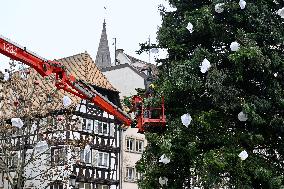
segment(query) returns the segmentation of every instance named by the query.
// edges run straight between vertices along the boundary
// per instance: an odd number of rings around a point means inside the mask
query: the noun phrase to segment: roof
[[[147,75],[142,72],[140,72],[132,66],[126,63],[125,64],[121,64],[109,67],[108,67],[101,69],[102,72],[106,72],[119,69],[128,67],[129,68],[134,71],[134,72],[140,76],[145,79],[147,78]]]
[[[70,97],[72,101],[71,107],[75,107],[81,100],[80,98],[61,90],[56,90],[55,84],[54,75],[44,78],[39,75],[34,69],[30,68],[23,71],[14,72],[10,81],[3,83],[3,92],[4,100],[1,101],[0,106],[0,118],[7,118],[40,115],[46,114],[52,111],[61,110],[64,108],[62,101],[63,97],[66,95]],[[97,67],[88,53],[83,53],[68,57],[57,60],[66,66],[67,73],[71,74],[77,78],[85,81],[89,83],[108,90],[117,91],[115,89]],[[21,78],[22,73],[29,73],[26,79]],[[48,97],[51,97],[52,101],[48,104]]]
[[[74,75],[76,78],[81,79],[87,82],[88,83],[95,85],[99,87],[111,90],[116,91],[116,90],[102,73],[87,52],[83,53],[64,58],[57,60],[57,61],[63,63],[66,68],[68,73]]]
[[[158,71],[155,65],[141,60],[129,55],[125,53],[123,49],[117,49],[117,54],[116,52],[117,56],[119,53],[125,54],[124,55],[131,63],[129,64],[139,72],[142,73],[144,69],[145,70],[148,69],[150,67],[152,71],[152,75],[155,77],[158,73]],[[143,65],[141,66],[139,66],[135,64]]]
[[[150,67],[152,71],[152,75],[155,76],[157,75],[158,71],[155,65],[144,61],[138,59],[127,54],[124,54],[131,60],[132,64],[131,66],[133,67],[140,72],[142,72],[143,69],[146,69]],[[135,66],[135,62],[136,64],[137,62],[145,65],[142,67]]]
[[[151,63],[146,62],[136,58],[125,53],[124,53],[131,61],[131,62],[135,63],[133,62],[139,62],[145,64],[146,65]]]

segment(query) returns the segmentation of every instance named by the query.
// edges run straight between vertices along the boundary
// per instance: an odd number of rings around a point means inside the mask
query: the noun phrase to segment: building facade
[[[119,123],[113,116],[104,111],[94,104],[87,101],[61,91],[53,90],[53,86],[54,78],[43,78],[33,70],[29,69],[24,71],[29,73],[27,78],[18,77],[12,78],[11,81],[4,83],[1,92],[5,98],[3,104],[1,101],[1,120],[10,120],[11,118],[22,119],[22,125],[10,123],[4,125],[8,129],[0,131],[0,188],[11,189],[17,188],[17,183],[21,182],[25,189],[40,189],[44,188],[55,189],[80,188],[81,189],[119,189],[120,167],[120,133],[118,129]],[[97,67],[87,52],[58,60],[60,62],[65,65],[68,71],[78,79],[81,79],[88,83],[92,84],[94,88],[114,104],[120,107],[119,94]],[[23,98],[20,103],[29,103],[29,110],[23,109],[23,113],[19,112],[20,105],[9,106],[9,102],[16,102],[22,94]],[[71,102],[68,108],[63,105],[62,101],[67,95]],[[75,185],[71,183],[71,175],[75,180]],[[15,85],[17,90],[8,88]],[[11,86],[9,82],[15,83]]]
[[[123,49],[117,49],[116,56],[116,65],[109,67],[102,68],[101,70],[111,83],[120,93],[120,98],[122,99],[136,94],[137,92],[135,89],[139,88],[144,89],[152,82],[156,70],[154,65],[145,62],[128,55],[124,53]],[[137,183],[142,177],[141,173],[138,173],[135,167],[137,162],[141,157],[144,150],[147,144],[144,134],[138,133],[138,129],[129,127],[124,129],[122,133],[121,144],[121,168],[121,185],[123,189],[138,189]]]

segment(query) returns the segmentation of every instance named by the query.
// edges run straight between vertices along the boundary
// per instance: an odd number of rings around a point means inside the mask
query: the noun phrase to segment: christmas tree
[[[139,184],[142,189],[163,188],[191,188],[195,187],[212,188],[284,188],[284,22],[284,0],[278,0],[173,0],[169,0],[170,5],[177,9],[171,13],[162,7],[161,12],[163,23],[158,32],[158,47],[168,49],[168,58],[161,61],[159,79],[156,83],[158,87],[158,93],[165,96],[167,120],[167,129],[163,134],[147,133],[148,146],[137,166],[138,170],[145,174]]]

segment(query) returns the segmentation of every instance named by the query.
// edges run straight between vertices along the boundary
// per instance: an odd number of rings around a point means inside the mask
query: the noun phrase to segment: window
[[[86,163],[86,164],[90,164],[91,162],[91,150],[90,150],[87,152],[85,152],[84,148],[82,151],[81,149],[80,156],[80,161]]]
[[[103,131],[102,124],[103,123],[99,121],[97,122],[98,126],[98,132],[100,135]]]
[[[106,185],[98,185],[98,189],[108,189],[110,188]]]
[[[53,183],[50,185],[50,189],[64,189],[63,184],[64,183],[60,183],[56,182],[57,183]]]
[[[62,148],[53,148],[51,151],[51,162],[56,165],[63,165],[65,164],[67,159],[66,160],[67,154],[66,150],[63,146]]]
[[[85,188],[83,189],[91,189],[91,184],[89,183],[85,183]]]
[[[100,124],[99,126],[99,121],[98,120],[94,120],[94,131],[97,135],[99,131],[98,132],[99,128],[100,127],[102,126]]]
[[[91,185],[92,186],[90,183],[86,183],[80,182],[79,185],[79,189],[91,189]]]
[[[144,141],[142,140],[136,140],[136,152],[138,152],[142,153],[144,149]]]
[[[132,138],[130,137],[128,138],[126,138],[126,151],[132,152],[141,153],[144,151],[144,140]]]
[[[125,177],[125,181],[129,181],[132,182],[142,179],[143,175],[143,174],[140,173],[136,171],[137,170],[133,167],[126,167]]]
[[[85,157],[84,150],[81,150],[80,153],[80,160],[81,162],[85,162],[85,158],[84,155]]]
[[[12,165],[10,166],[14,167],[17,167],[19,159],[20,155],[21,156],[20,152],[18,152],[13,156],[12,157]]]
[[[127,147],[127,151],[134,151],[134,143],[135,139],[133,138],[127,138],[126,141]]]
[[[84,183],[81,183],[80,181],[79,185],[79,189],[84,189]]]
[[[108,124],[107,123],[103,123],[103,134],[106,135],[108,134]]]
[[[98,133],[104,135],[108,135],[109,133],[109,124],[105,122],[98,122]]]
[[[85,125],[85,129],[83,130],[92,131],[93,131],[94,124],[93,120],[89,119],[86,119]]]
[[[133,167],[126,167],[126,175],[125,180],[130,181],[134,181],[134,176],[135,174],[134,173],[135,171]]]
[[[85,153],[85,163],[91,163],[91,151],[89,151]]]
[[[85,113],[87,112],[86,105],[84,104],[80,104],[82,105],[78,105],[76,108],[76,110],[80,112]]]
[[[100,152],[99,151],[98,160],[98,166],[104,167],[108,167],[109,161],[108,162],[109,158],[109,154],[108,153]]]
[[[115,133],[115,124],[114,123],[110,123],[110,136],[113,137],[114,137]]]

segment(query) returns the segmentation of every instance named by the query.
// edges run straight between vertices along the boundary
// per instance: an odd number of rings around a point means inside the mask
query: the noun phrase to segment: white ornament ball
[[[12,125],[13,126],[18,128],[22,128],[24,124],[22,120],[19,118],[13,118],[11,119]]]
[[[239,43],[235,41],[236,42],[232,42],[230,46],[231,51],[238,51],[240,47],[240,44]]]
[[[190,33],[193,33],[194,29],[193,31],[193,25],[189,22],[186,28],[188,29]]]
[[[239,122],[240,121],[244,122],[247,121],[248,117],[247,118],[247,114],[245,114],[245,113],[241,111],[238,115]]]
[[[6,72],[4,74],[4,81],[8,81],[10,77],[10,74]]]
[[[187,114],[182,115],[181,118],[182,124],[187,127],[189,127],[187,126],[191,123],[192,119],[190,115],[190,114],[187,113]]]
[[[223,5],[224,7],[224,3],[219,3],[215,5],[215,11],[218,13],[222,13],[224,10]]]
[[[159,180],[160,185],[162,185],[162,186],[167,184],[168,180],[166,177],[160,177]]]
[[[240,160],[245,160],[248,156],[248,154],[244,149],[239,155],[239,157],[242,159]]]
[[[246,1],[242,0],[240,0],[239,3],[241,9],[245,9],[246,5]]]
[[[151,54],[152,53],[156,54],[160,51],[156,48],[152,48],[151,50]]]
[[[165,154],[164,154],[160,157],[159,162],[166,164],[170,163],[170,159],[165,156]]]
[[[71,105],[72,104],[72,100],[69,98],[71,97],[65,96],[63,98],[63,103],[64,107],[67,107]]]
[[[280,17],[284,19],[284,7],[280,9],[277,11],[277,13]]]
[[[274,73],[274,77],[277,77],[279,75],[276,73]]]
[[[200,67],[200,71],[203,73],[206,73],[209,69],[211,66],[210,62],[205,58],[202,63]]]

